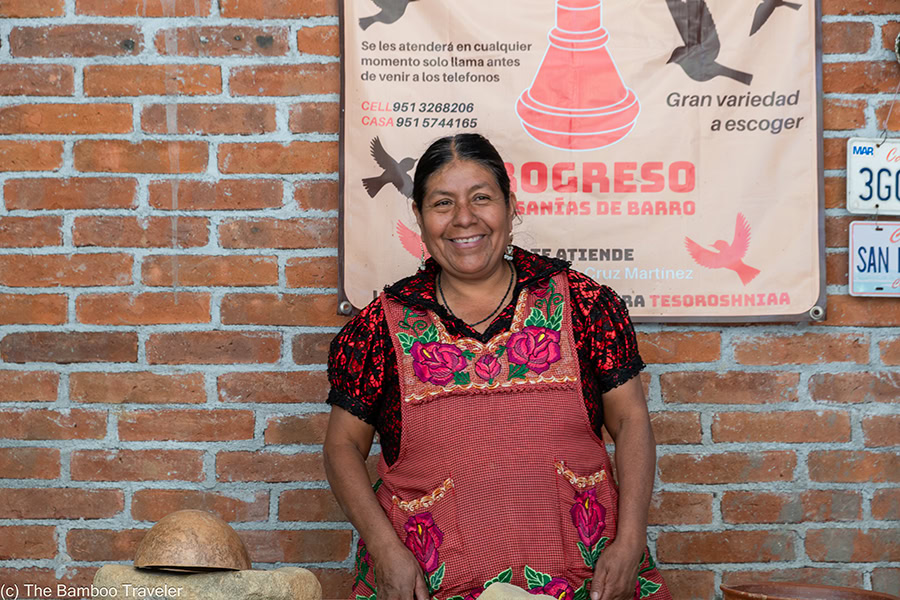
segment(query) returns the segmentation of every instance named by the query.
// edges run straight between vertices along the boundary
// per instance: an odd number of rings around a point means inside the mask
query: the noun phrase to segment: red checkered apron
[[[615,538],[617,525],[617,491],[605,445],[593,431],[583,400],[578,359],[572,332],[566,274],[557,274],[546,288],[520,294],[510,330],[486,342],[450,336],[434,313],[415,311],[381,295],[398,362],[402,407],[402,436],[398,457],[392,465],[379,461],[376,495],[396,532],[421,563],[432,598],[475,598],[488,583],[502,581],[567,600],[587,598],[595,560]],[[644,556],[635,597],[672,600],[648,552]],[[357,577],[351,598],[374,598],[377,587],[372,564],[361,540],[357,555]]]

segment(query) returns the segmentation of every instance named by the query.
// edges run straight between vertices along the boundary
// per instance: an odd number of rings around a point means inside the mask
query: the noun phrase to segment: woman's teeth
[[[474,236],[466,238],[461,238],[453,239],[452,242],[462,244],[476,242],[484,237],[484,235],[477,235],[479,236]]]

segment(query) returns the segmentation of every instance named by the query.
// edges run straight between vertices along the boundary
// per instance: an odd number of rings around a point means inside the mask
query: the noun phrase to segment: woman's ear
[[[420,230],[420,233],[424,231],[422,216],[420,211],[417,205],[414,200],[411,205],[412,211],[417,223]]]
[[[509,202],[508,207],[508,212],[509,226],[511,232],[513,228],[513,221],[517,218],[519,218],[516,196],[514,192],[510,192]]]

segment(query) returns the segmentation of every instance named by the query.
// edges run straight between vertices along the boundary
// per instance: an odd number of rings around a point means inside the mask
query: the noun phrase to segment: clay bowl
[[[244,570],[252,568],[249,555],[243,542],[229,525],[214,514],[199,510],[181,510],[167,515],[153,526],[142,539],[136,551],[134,567],[186,572],[201,572],[215,570]]]
[[[730,587],[722,585],[720,589],[724,592],[724,600],[900,600],[897,596],[859,589],[800,583],[785,583],[766,582],[762,583],[749,584]]]

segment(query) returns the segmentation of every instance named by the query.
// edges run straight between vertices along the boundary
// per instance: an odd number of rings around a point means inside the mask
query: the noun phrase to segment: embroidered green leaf
[[[356,595],[356,600],[377,600],[377,593],[373,593],[371,596]]]
[[[547,321],[544,315],[540,310],[536,308],[532,308],[529,316],[523,325],[527,326],[546,327],[547,325]]]
[[[558,331],[561,329],[561,325],[563,317],[563,306],[559,305],[554,312],[554,313],[547,322],[547,326],[551,329]]]
[[[383,483],[383,481],[380,477],[373,485],[373,492],[377,492]]]
[[[510,583],[511,581],[513,572],[511,567],[503,571],[493,578],[485,582],[484,589],[494,583]]]
[[[532,589],[543,587],[549,583],[552,578],[550,575],[537,571],[526,565],[524,569],[524,573],[527,585],[529,590]]]
[[[501,358],[506,349],[506,347],[501,345],[495,353],[494,353],[496,357]]]
[[[526,373],[528,373],[529,369],[526,365],[513,365],[511,362],[509,370],[508,379],[520,378],[524,378]]]
[[[638,578],[640,585],[640,598],[644,598],[650,596],[655,593],[661,588],[661,584],[658,584],[642,577]]]
[[[409,354],[411,348],[413,344],[417,339],[411,335],[407,334],[408,333],[398,332],[397,336],[400,342],[402,348],[405,354]]]
[[[465,351],[462,351],[463,356],[470,360],[475,359],[476,355],[472,352],[468,350],[463,350]]]
[[[594,546],[590,552],[592,563],[590,566],[593,567],[596,563],[609,540],[609,537],[602,537]]]
[[[429,583],[430,595],[435,593],[439,590],[444,577],[445,567],[445,563],[443,563],[429,576]]]
[[[464,597],[459,595],[458,595],[447,598],[446,600],[464,600]]]
[[[424,344],[425,343],[434,342],[438,341],[438,333],[436,327],[432,324],[418,337],[418,341]]]
[[[592,579],[590,578],[584,580],[583,584],[574,592],[573,600],[587,600],[589,592],[589,585]]]
[[[593,553],[587,549],[585,545],[580,541],[577,544],[582,557],[585,564],[588,568],[593,568],[596,560],[593,556]]]
[[[471,376],[466,372],[462,371],[454,372],[454,382],[458,385],[468,385],[471,381]]]

